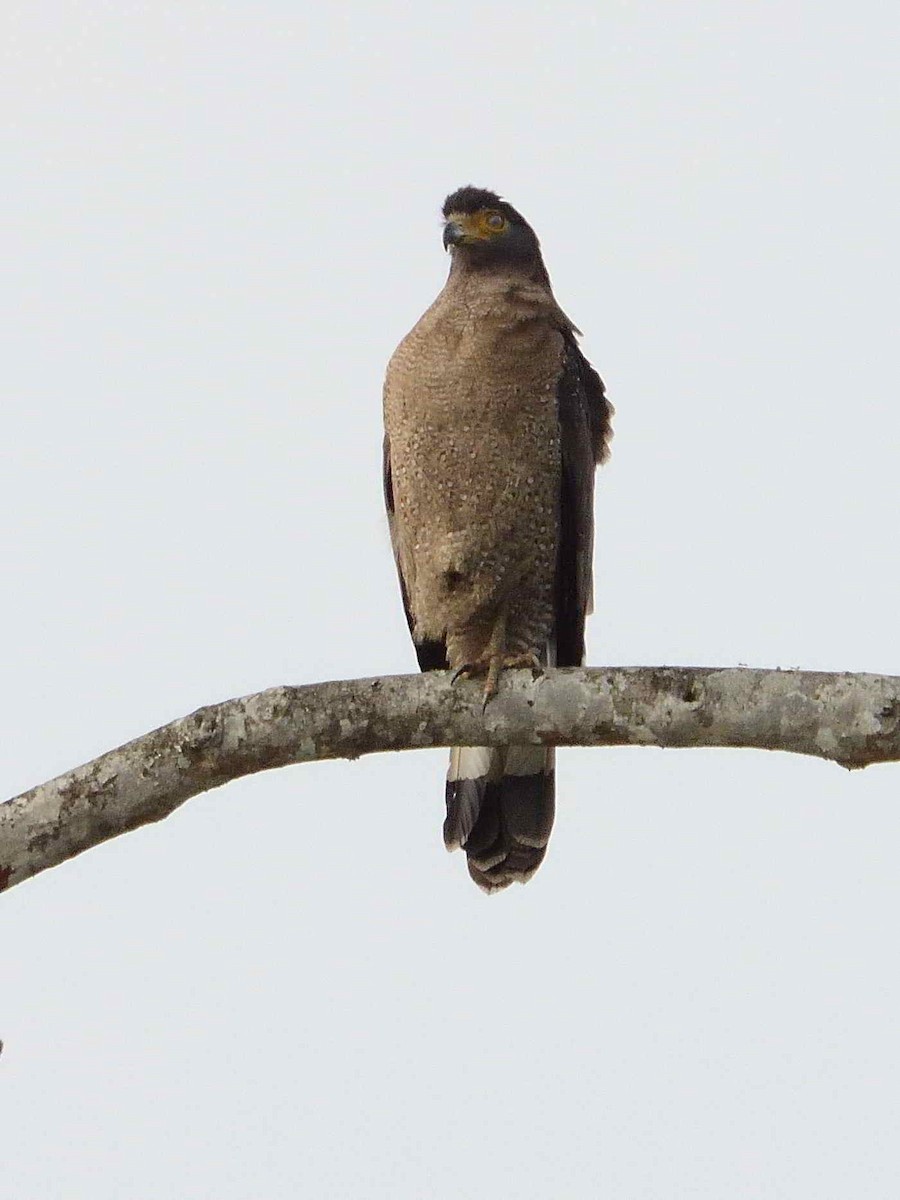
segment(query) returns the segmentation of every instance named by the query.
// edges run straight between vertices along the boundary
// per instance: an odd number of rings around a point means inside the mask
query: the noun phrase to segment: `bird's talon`
[[[537,678],[544,674],[545,669],[536,654],[524,653],[523,654],[512,656],[505,660],[503,665],[504,669],[525,669],[531,671],[533,678]]]
[[[470,679],[485,673],[486,668],[477,662],[470,662],[462,665],[455,671],[451,679],[451,684],[455,684],[460,679]]]

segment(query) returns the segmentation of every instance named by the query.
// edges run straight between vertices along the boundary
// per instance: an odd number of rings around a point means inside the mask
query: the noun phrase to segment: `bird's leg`
[[[477,659],[464,663],[453,674],[452,683],[461,678],[473,678],[485,676],[484,699],[485,706],[498,690],[499,678],[505,664],[506,624],[506,612],[504,606],[500,611],[492,627],[490,636],[482,652]]]
[[[484,690],[484,706],[497,693],[500,674],[505,664],[504,657],[506,638],[506,610],[504,605],[497,618],[487,648],[488,670]]]

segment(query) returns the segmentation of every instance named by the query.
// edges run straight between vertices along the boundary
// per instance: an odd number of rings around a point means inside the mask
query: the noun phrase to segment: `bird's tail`
[[[554,748],[522,746],[518,747],[457,747],[452,749],[446,788],[447,815],[444,825],[444,840],[448,850],[464,847],[472,879],[486,892],[498,891],[513,882],[527,882],[543,860],[553,824],[555,808]]]

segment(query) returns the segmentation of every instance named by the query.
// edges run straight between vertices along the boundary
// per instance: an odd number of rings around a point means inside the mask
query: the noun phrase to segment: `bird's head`
[[[528,223],[514,207],[489,190],[466,186],[448,196],[443,206],[444,227],[442,244],[454,255],[454,261],[463,260],[469,265],[483,267],[515,265],[543,268],[538,238]]]

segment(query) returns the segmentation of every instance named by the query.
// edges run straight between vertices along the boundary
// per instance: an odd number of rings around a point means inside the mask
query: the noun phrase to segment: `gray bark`
[[[447,672],[274,688],[200,709],[0,805],[0,891],[106,840],[166,816],[189,798],[244,775],[306,761],[354,757],[381,751],[470,744],[645,745],[661,747],[748,747],[815,755],[851,768],[900,759],[900,677],[764,670],[643,667],[551,670],[536,678],[528,671],[509,672],[484,713],[478,682],[451,683]]]

